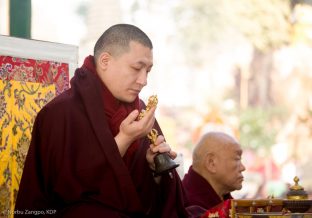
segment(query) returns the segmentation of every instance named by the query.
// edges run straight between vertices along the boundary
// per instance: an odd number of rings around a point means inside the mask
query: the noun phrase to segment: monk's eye
[[[134,69],[136,71],[140,71],[142,69],[139,67],[132,67],[132,69]]]
[[[241,160],[241,156],[237,156],[236,155],[235,160],[240,161]]]

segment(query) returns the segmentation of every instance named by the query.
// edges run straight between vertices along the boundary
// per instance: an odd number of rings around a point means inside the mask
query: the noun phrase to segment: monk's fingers
[[[125,125],[129,125],[130,124],[136,120],[138,115],[139,115],[139,111],[137,110],[133,110],[123,121],[122,123]]]
[[[145,116],[149,118],[154,116],[156,108],[156,106],[153,107],[149,109],[151,110],[145,112]]]
[[[169,152],[168,153],[171,159],[175,159],[177,157],[177,153],[174,151],[172,150]]]
[[[142,121],[147,123],[149,121],[153,119],[154,117],[155,112],[156,108],[157,107],[152,107],[149,111],[145,111],[144,114],[143,118],[141,118]]]
[[[158,146],[156,146],[152,144],[151,146],[150,144],[150,150],[155,154],[154,156],[158,153],[167,153],[171,159],[175,159],[177,157],[177,153],[171,149],[169,145],[165,143],[162,143]]]
[[[155,144],[158,145],[166,141],[165,140],[165,139],[163,135],[159,135],[156,140]]]
[[[154,125],[155,121],[155,117],[153,116],[149,117],[145,117],[137,122],[138,129],[140,129],[144,131],[144,133],[148,134],[152,129]]]
[[[166,152],[170,153],[171,152],[171,148],[164,140],[163,142],[157,145],[154,145],[154,147],[152,147],[152,151],[155,153],[166,153]]]

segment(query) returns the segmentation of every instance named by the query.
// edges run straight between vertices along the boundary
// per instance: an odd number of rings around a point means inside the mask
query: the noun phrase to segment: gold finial
[[[293,180],[295,183],[294,185],[290,187],[288,192],[287,195],[287,199],[294,200],[299,200],[308,199],[308,195],[306,191],[304,191],[304,188],[300,185],[299,184],[299,179],[296,175]]]
[[[158,100],[157,95],[151,95],[148,100],[148,103],[145,110],[142,110],[139,115],[139,119],[142,119],[144,117],[145,113],[145,112],[149,111],[152,107],[157,106],[158,102]]]
[[[298,184],[299,183],[299,179],[296,175],[293,180],[295,183],[296,184],[292,186],[291,189],[294,190],[303,190],[303,187]]]
[[[149,111],[152,107],[157,106],[158,102],[158,100],[157,95],[153,95],[149,97],[147,106],[146,107],[146,111]]]
[[[150,133],[149,133],[147,137],[150,139],[151,143],[155,145],[158,135],[158,131],[157,130],[153,128]]]
[[[138,118],[139,120],[143,118],[146,112],[150,110],[151,108],[155,106],[156,107],[158,103],[158,100],[157,95],[151,95],[148,100],[148,102],[146,108],[146,109],[141,111]],[[150,139],[151,143],[155,145],[158,135],[158,132],[154,127],[149,134],[146,136]]]

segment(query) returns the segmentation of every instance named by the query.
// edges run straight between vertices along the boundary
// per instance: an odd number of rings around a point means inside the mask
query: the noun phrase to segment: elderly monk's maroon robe
[[[199,206],[204,209],[207,210],[221,203],[222,203],[222,201],[212,187],[203,177],[193,170],[191,165],[188,172],[184,177],[182,181],[188,201],[189,206]],[[232,195],[228,194],[224,196],[224,200],[231,199],[232,199]]]
[[[84,67],[76,70],[75,75],[71,81],[71,88],[57,97],[45,106],[38,114],[34,124],[31,143],[25,165],[17,198],[15,210],[24,213],[28,211],[38,211],[52,218],[51,213],[58,217],[101,217],[105,218],[126,217],[161,217],[170,218],[186,216],[184,208],[184,199],[181,182],[175,170],[173,172],[173,179],[167,175],[163,176],[160,184],[155,183],[146,159],[146,153],[150,143],[149,139],[145,137],[139,140],[139,146],[132,155],[130,165],[126,165],[119,152],[104,111],[105,98],[103,102],[101,94],[103,84],[94,74]],[[155,128],[161,133],[159,126],[155,121]]]

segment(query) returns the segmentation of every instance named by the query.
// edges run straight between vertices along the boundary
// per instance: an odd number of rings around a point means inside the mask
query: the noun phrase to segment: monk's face
[[[232,143],[228,144],[227,144],[222,151],[219,151],[217,165],[216,175],[218,182],[220,186],[223,190],[223,193],[228,193],[232,191],[241,189],[242,187],[243,177],[242,173],[245,169],[245,168],[241,161],[242,151],[242,150],[239,144],[235,142]]]
[[[107,87],[113,95],[116,98],[121,101],[128,102],[133,102],[140,92],[143,87],[147,85],[147,77],[152,67],[153,63],[153,57],[152,50],[148,48],[137,42],[131,41],[129,45],[130,49],[124,53],[121,54],[116,57],[110,57],[107,62],[107,65],[103,74],[102,79]]]

